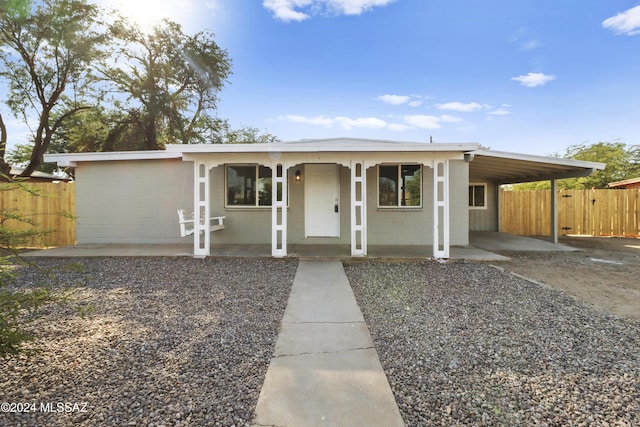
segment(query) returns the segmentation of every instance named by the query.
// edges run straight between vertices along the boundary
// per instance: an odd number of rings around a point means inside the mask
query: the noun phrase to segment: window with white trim
[[[469,207],[472,209],[487,209],[487,184],[483,183],[479,184],[473,183],[469,185]]]
[[[272,169],[268,167],[254,164],[241,164],[239,165],[226,165],[225,171],[226,179],[226,200],[225,205],[228,207],[249,207],[272,206]]]
[[[378,207],[421,207],[422,186],[421,171],[421,165],[409,164],[397,164],[393,165],[378,165]]]

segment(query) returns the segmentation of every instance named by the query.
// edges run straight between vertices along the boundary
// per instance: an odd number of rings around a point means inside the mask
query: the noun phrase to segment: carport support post
[[[551,239],[553,243],[558,244],[558,212],[557,193],[557,189],[556,180],[552,178],[551,183],[551,191],[550,195],[551,199]]]

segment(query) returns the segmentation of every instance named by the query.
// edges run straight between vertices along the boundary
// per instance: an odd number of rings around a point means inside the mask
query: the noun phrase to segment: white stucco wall
[[[140,160],[81,163],[76,171],[77,239],[79,244],[102,243],[192,243],[192,237],[180,238],[176,210],[180,208],[190,212],[193,206],[193,163],[180,160]],[[431,168],[423,167],[423,190],[422,207],[417,209],[386,209],[377,207],[377,167],[367,169],[368,245],[431,245],[433,229],[433,175]],[[271,208],[249,208],[225,207],[225,167],[219,166],[211,169],[211,216],[226,215],[225,230],[212,233],[212,244],[269,244],[271,240]],[[340,238],[304,238],[304,184],[293,180],[295,169],[305,170],[302,164],[289,169],[288,242],[294,244],[350,244],[350,170],[340,165],[341,194],[340,198],[341,224]],[[450,212],[451,216],[450,245],[468,245],[469,218],[468,203],[468,164],[463,161],[450,161]]]
[[[82,163],[76,168],[76,194],[77,240],[79,244],[104,243],[185,243],[193,240],[180,237],[176,210],[182,208],[191,212],[193,204],[193,163],[179,160],[141,160],[139,161],[117,161]]]
[[[498,193],[499,189],[498,185],[492,182],[473,182],[476,184],[486,184],[486,208],[482,209],[469,209],[469,229],[472,231],[498,231]]]

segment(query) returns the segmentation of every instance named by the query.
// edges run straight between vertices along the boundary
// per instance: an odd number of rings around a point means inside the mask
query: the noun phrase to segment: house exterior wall
[[[469,208],[469,231],[489,231],[498,232],[498,196],[499,186],[495,183],[488,181],[486,189],[487,202],[485,209],[473,209]],[[468,204],[468,199],[466,203]]]
[[[183,243],[190,241],[180,237],[176,210],[182,208],[191,212],[193,204],[193,163],[179,160],[140,160],[81,163],[76,170],[76,194],[77,240],[78,244],[109,243]]]
[[[378,208],[378,177],[377,166],[367,169],[367,224],[369,245],[431,245],[433,237],[433,182],[432,169],[424,167],[422,176],[423,182],[423,207],[414,209],[408,208]],[[271,244],[271,208],[243,207],[225,207],[225,168],[224,165],[211,169],[211,208],[212,216],[225,215],[225,230],[212,235],[212,244]],[[304,165],[297,165],[289,169],[288,244],[350,244],[350,169],[339,165],[340,174],[340,238],[305,238],[304,207],[304,183],[293,181],[295,170],[300,170],[304,179]],[[468,245],[469,220],[467,205],[468,163],[462,161],[450,161],[450,201],[451,225],[450,244],[455,245]]]
[[[77,212],[77,240],[79,244],[108,243],[192,243],[193,237],[180,237],[176,211],[179,207],[190,213],[193,206],[193,162],[178,160],[128,160],[124,161],[94,162],[81,164],[76,170]],[[378,208],[378,172],[375,166],[367,169],[367,224],[369,245],[431,245],[433,237],[433,170],[424,166],[422,176],[423,184],[422,207],[415,209]],[[225,216],[225,229],[211,234],[212,244],[271,244],[271,207],[249,208],[225,207],[225,165],[220,165],[209,170],[211,216]],[[340,238],[304,238],[304,183],[293,181],[295,170],[301,170],[304,178],[304,164],[289,168],[288,244],[350,244],[350,169],[340,165]],[[469,218],[467,204],[468,164],[463,161],[450,161],[450,183],[451,245],[468,245]]]

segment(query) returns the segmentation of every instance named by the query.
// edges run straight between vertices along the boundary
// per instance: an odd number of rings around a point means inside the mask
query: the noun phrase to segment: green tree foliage
[[[48,287],[35,287],[19,290],[10,288],[15,279],[13,271],[18,264],[26,264],[17,255],[15,248],[22,246],[29,239],[35,236],[44,236],[48,232],[37,229],[30,217],[12,207],[1,207],[0,212],[0,357],[4,358],[31,351],[24,345],[35,338],[34,334],[29,329],[29,324],[37,317],[38,309],[44,305],[65,300],[69,296],[54,293]],[[23,192],[27,195],[42,196],[37,190],[20,182],[0,183],[0,191]],[[16,230],[16,222],[31,225],[22,231]]]
[[[251,127],[232,129],[227,120],[215,116],[218,96],[231,72],[231,62],[226,51],[218,46],[210,32],[202,31],[194,35],[186,35],[178,24],[167,20],[147,34],[114,12],[112,16],[86,0],[0,0],[0,82],[4,82],[9,94],[6,104],[15,116],[21,118],[33,131],[32,142],[18,146],[11,153],[5,153],[8,140],[5,123],[0,113],[0,173],[8,176],[9,162],[26,168],[22,176],[28,176],[35,169],[51,172],[53,168],[42,164],[43,153],[116,151],[160,149],[169,143],[248,143],[277,141],[275,136]]]
[[[43,156],[64,121],[78,112],[90,107],[89,99],[96,94],[91,91],[96,90],[95,79],[91,72],[91,62],[102,56],[101,48],[106,40],[106,34],[99,20],[98,7],[83,0],[44,0],[40,2],[32,2],[21,0],[5,0],[0,5],[0,78],[6,82],[9,94],[7,104],[13,114],[22,119],[33,131],[33,149],[23,176],[28,176],[41,165]]]
[[[217,45],[212,34],[206,31],[199,32],[192,36],[185,34],[179,24],[166,20],[148,33],[142,32],[140,28],[121,19],[110,28],[117,46],[113,57],[103,63],[101,70],[105,82],[127,100],[122,100],[128,113],[122,119],[128,126],[115,127],[115,139],[127,139],[126,132],[134,132],[134,142],[142,136],[142,149],[159,149],[168,143],[200,143],[210,141],[210,132],[216,127],[215,119],[211,114],[215,111],[219,93],[231,72],[231,62],[226,51]]]
[[[575,189],[606,188],[608,183],[633,178],[640,176],[640,145],[629,145],[619,142],[600,142],[592,145],[580,144],[569,146],[561,157],[569,159],[606,163],[606,168],[601,171],[596,171],[593,175],[586,177],[564,179],[556,181],[559,189]],[[537,190],[550,189],[549,180],[530,183],[515,185],[514,190]]]

